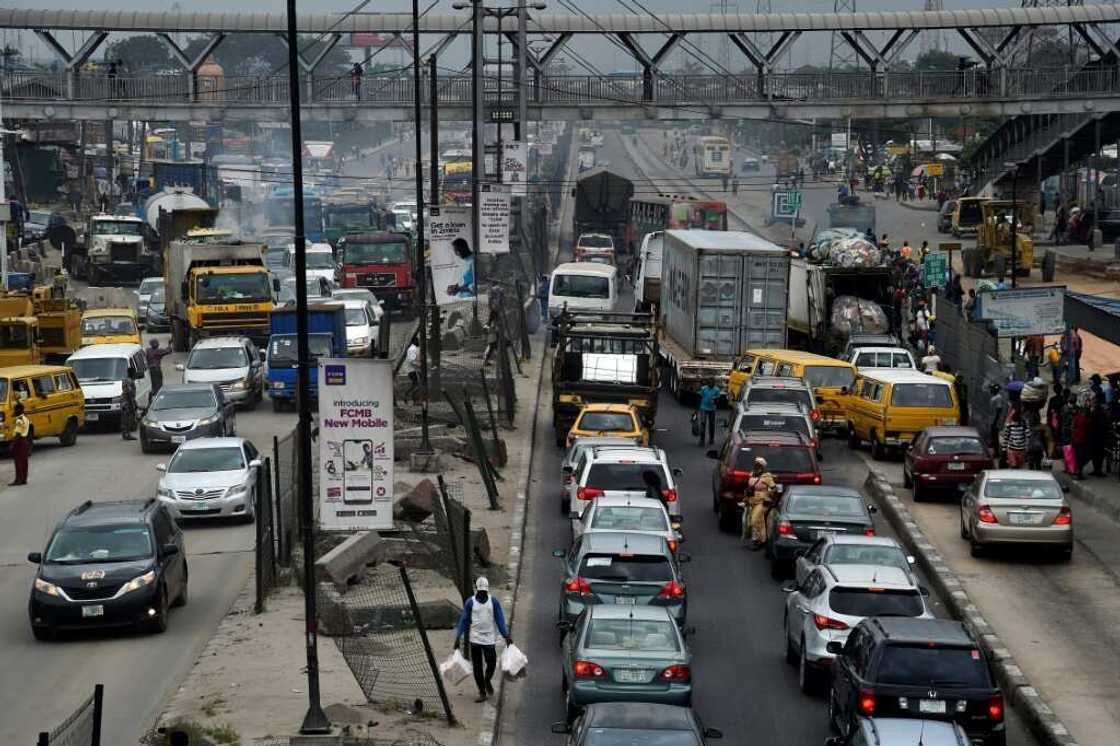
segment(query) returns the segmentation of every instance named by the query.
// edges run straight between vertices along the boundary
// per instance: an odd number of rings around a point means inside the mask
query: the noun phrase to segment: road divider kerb
[[[933,547],[882,470],[870,464],[864,488],[879,506],[884,516],[897,533],[900,541],[915,558],[939,596],[945,600],[947,608],[954,618],[965,623],[971,630],[990,659],[998,681],[1008,701],[1022,716],[1028,728],[1043,746],[1077,746],[1077,742],[1018,665],[1008,649],[973,602],[960,581]]]

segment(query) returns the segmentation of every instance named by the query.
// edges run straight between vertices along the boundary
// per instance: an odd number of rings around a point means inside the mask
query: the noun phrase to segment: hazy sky
[[[172,10],[173,4],[191,12],[230,12],[232,4],[226,0],[119,0],[38,0],[33,7],[51,9],[136,10]],[[636,69],[634,61],[616,46],[597,37],[586,37],[573,42],[573,49],[585,60],[604,71]],[[819,64],[828,62],[829,45],[827,33],[805,34],[786,56],[786,63],[794,67],[804,64]],[[722,0],[637,0],[652,11],[695,12],[718,11]],[[689,38],[721,65],[729,62],[732,69],[740,69],[744,63],[741,53],[721,42],[701,37]],[[833,0],[770,0],[771,8],[787,12],[831,12]],[[924,0],[854,0],[859,11],[921,10]],[[22,46],[38,59],[46,59],[50,53],[30,32],[0,32],[5,43]],[[356,6],[357,0],[299,0],[299,10],[310,12],[345,12]],[[574,4],[588,13],[630,13],[622,0],[573,0]],[[285,0],[240,0],[232,5],[239,12],[285,12]],[[1018,7],[1021,0],[943,0],[944,8]],[[366,8],[384,12],[407,12],[412,9],[410,0],[375,0]],[[726,0],[727,8],[752,13],[760,0]],[[465,42],[459,39],[449,52],[448,61],[465,62]],[[943,44],[952,51],[963,51],[963,46],[958,37],[945,34]],[[64,44],[72,49],[81,36],[63,32],[58,36]],[[440,0],[432,12],[457,13],[450,7],[455,0]],[[570,13],[560,0],[551,0],[547,13]],[[30,2],[0,2],[2,7],[32,7]],[[912,57],[921,49],[919,39],[907,51],[906,57]],[[512,0],[488,0],[489,5],[512,5]],[[674,53],[674,60],[684,60],[687,53],[683,50]],[[656,40],[651,37],[645,42],[648,48],[655,48]],[[581,74],[586,71],[573,61],[573,71]],[[389,52],[385,52],[377,59],[390,61]],[[638,7],[634,0],[624,0],[627,6]],[[427,7],[433,0],[421,0],[421,8]]]

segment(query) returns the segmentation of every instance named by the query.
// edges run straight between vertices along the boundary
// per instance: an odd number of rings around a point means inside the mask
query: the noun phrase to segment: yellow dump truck
[[[38,364],[42,361],[39,340],[38,321],[35,317],[33,304],[30,295],[20,293],[0,295],[0,367],[34,364]]]
[[[977,269],[995,271],[999,257],[1003,257],[1003,265],[1009,273],[1012,268],[1012,226],[1016,225],[1015,251],[1017,260],[1016,275],[1029,277],[1034,260],[1034,243],[1033,236],[1036,219],[1036,204],[1032,201],[989,200],[981,203],[982,219],[977,236],[977,245],[980,265]]]

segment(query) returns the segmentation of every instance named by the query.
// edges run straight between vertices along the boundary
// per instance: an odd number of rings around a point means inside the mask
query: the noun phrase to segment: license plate
[[[635,605],[637,599],[633,596],[616,596],[615,601],[616,605]]]
[[[1043,518],[1043,514],[1021,513],[1017,513],[1013,512],[1009,514],[1009,522],[1014,525],[1037,525],[1042,523]]]
[[[959,463],[955,462],[947,464],[947,469],[951,471],[964,471],[967,466],[963,463]]]
[[[104,615],[104,609],[103,605],[90,605],[82,607],[82,618],[100,617]]]
[[[836,530],[828,529],[820,529],[815,531],[814,532],[814,538],[821,538],[827,536],[834,535],[838,532]]]
[[[622,683],[644,683],[646,679],[646,671],[639,669],[622,669],[615,672],[616,680]]]
[[[939,700],[920,699],[919,704],[919,713],[936,714],[946,714],[946,705],[945,701]]]
[[[93,412],[86,412],[86,420],[90,422],[99,420],[99,413]]]
[[[181,444],[185,442],[185,436],[181,435],[173,435],[170,439],[171,443],[176,444]]]

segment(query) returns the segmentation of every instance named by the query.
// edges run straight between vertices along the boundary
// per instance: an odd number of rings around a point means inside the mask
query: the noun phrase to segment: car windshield
[[[210,370],[247,367],[249,363],[246,351],[241,346],[216,348],[212,347],[198,348],[192,351],[185,367],[191,370]]]
[[[624,557],[620,555],[604,554],[589,554],[583,558],[579,574],[584,579],[614,582],[666,582],[674,579],[669,561],[666,557],[658,555],[638,555]]]
[[[351,290],[335,289],[332,294],[332,298],[337,300],[354,299],[365,301],[371,305],[376,305],[377,301],[373,293],[367,290]]]
[[[358,308],[354,308],[352,309],[346,309],[345,313],[346,319],[346,325],[351,327],[364,326],[368,325],[369,320],[364,309]]]
[[[864,565],[896,567],[905,570],[909,570],[909,564],[905,555],[900,548],[891,546],[878,545],[834,544],[823,554],[822,563],[832,565]]]
[[[298,360],[297,341],[295,335],[291,336],[275,337],[270,342],[269,368],[295,368]],[[330,335],[320,334],[311,334],[309,338],[309,347],[313,362],[320,357],[330,357],[332,353],[331,339]]]
[[[657,475],[661,484],[667,484],[660,464],[620,463],[596,463],[591,466],[585,481],[587,486],[607,490],[645,491],[645,484],[641,474],[646,471],[652,471]]]
[[[602,235],[584,235],[579,238],[578,247],[599,248],[613,248],[613,241],[610,236]]]
[[[610,295],[609,281],[607,277],[595,275],[557,274],[553,280],[551,294],[555,296],[596,299],[608,299]]]
[[[179,449],[166,469],[170,473],[190,473],[237,470],[243,469],[245,465],[241,447],[227,447]]]
[[[306,265],[307,269],[312,270],[334,269],[334,262],[332,254],[325,252],[308,252],[306,255]]]
[[[939,646],[934,643],[919,645],[887,645],[882,652],[877,682],[886,685],[910,685],[924,687],[990,688],[991,684],[985,659],[978,649]]]
[[[809,391],[804,389],[767,387],[752,387],[748,389],[747,401],[748,405],[760,403],[792,403],[801,405],[806,412],[812,409],[812,399]]]
[[[123,562],[145,559],[152,555],[152,544],[148,528],[140,523],[126,526],[98,526],[75,528],[63,528],[55,534],[46,552],[45,562],[63,564]]]
[[[811,455],[807,446],[774,446],[752,444],[741,446],[736,457],[736,469],[744,471],[752,471],[756,457],[763,457],[767,463],[767,470],[771,472],[783,472],[806,473],[815,471]]]
[[[636,430],[632,416],[628,413],[594,412],[589,412],[582,415],[576,428],[583,431],[612,432],[632,432]]]
[[[81,336],[128,336],[137,334],[137,328],[133,318],[126,316],[100,316],[81,319]]]
[[[266,266],[270,269],[279,269],[285,267],[285,259],[287,252],[286,246],[275,246],[267,248],[264,254],[264,259]]]
[[[67,364],[74,370],[79,382],[84,383],[115,381],[121,381],[125,379],[127,370],[127,359],[123,358],[87,358],[70,360]]]
[[[959,212],[958,225],[975,225],[980,223],[983,219],[982,208],[980,202],[975,200],[969,200],[958,203]]]
[[[137,236],[142,235],[142,228],[143,224],[139,221],[95,221],[91,232],[95,235],[120,235]]]
[[[262,271],[242,274],[209,274],[201,276],[197,283],[197,295],[199,303],[208,304],[243,303],[265,302],[272,299],[272,291],[268,275]]]
[[[5,326],[0,326],[0,349],[10,349],[25,350],[29,348],[31,344],[31,337],[28,332],[28,327],[24,324],[17,321]]]
[[[608,728],[591,727],[586,730],[582,744],[586,746],[700,746],[695,734],[689,731],[679,730],[647,729]]]
[[[913,369],[909,355],[902,352],[860,352],[855,361],[856,367],[873,368]]]
[[[894,385],[891,397],[891,406],[901,407],[952,408],[952,402],[948,385],[929,383],[901,383]]]
[[[42,211],[30,211],[29,216],[29,220],[30,222],[46,226],[49,222],[51,213]]]
[[[213,393],[208,390],[174,390],[162,389],[152,403],[150,408],[154,411],[181,409],[217,408]]]
[[[866,509],[861,499],[849,496],[818,494],[793,494],[788,497],[784,511],[791,514],[808,515],[825,519],[831,518],[844,519],[866,519]]]
[[[812,437],[805,416],[795,415],[752,414],[747,413],[741,416],[738,429],[740,433],[755,430],[774,431],[798,433],[808,438]]]
[[[837,388],[850,387],[854,381],[855,375],[852,369],[846,366],[806,366],[803,377],[807,384],[814,388]]]
[[[138,295],[150,295],[158,288],[162,288],[164,285],[162,278],[150,278],[142,281],[138,289]]]
[[[401,240],[366,242],[347,240],[343,245],[343,263],[356,265],[369,264],[398,264],[410,261],[407,243]]]
[[[1052,479],[1027,480],[1021,479],[989,479],[985,485],[983,494],[987,497],[1001,499],[1026,499],[1059,500],[1062,496],[1061,490],[1057,483]]]
[[[920,593],[915,589],[897,589],[855,588],[835,587],[830,591],[829,604],[831,609],[840,614],[862,617],[883,616],[918,617],[923,613],[924,609]]]
[[[149,298],[149,305],[156,305],[165,303],[166,292],[164,286],[159,286],[151,291]]]
[[[669,528],[666,515],[663,508],[621,506],[599,506],[594,511],[590,528],[595,529],[630,531],[667,531]]]
[[[930,455],[985,455],[986,451],[983,442],[977,437],[938,437],[930,440],[927,452]]]
[[[313,277],[309,277],[306,283],[306,291],[309,299],[322,298],[330,297],[324,293],[319,278]],[[281,286],[279,297],[283,299],[287,298],[294,302],[296,294],[295,278],[285,278]]]
[[[641,651],[658,652],[676,652],[680,650],[674,623],[667,620],[599,619],[593,619],[590,623],[583,643],[584,647],[607,650],[637,652]]]

